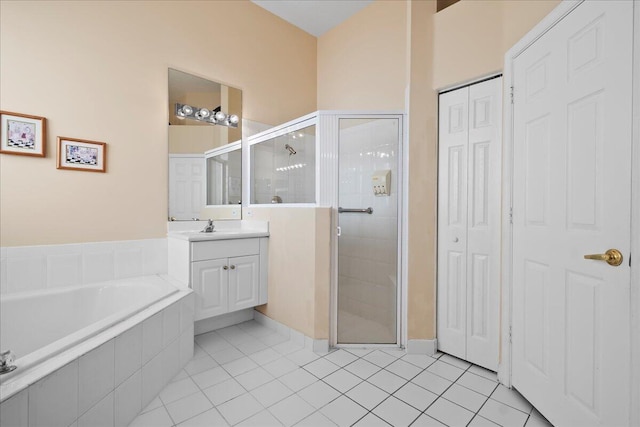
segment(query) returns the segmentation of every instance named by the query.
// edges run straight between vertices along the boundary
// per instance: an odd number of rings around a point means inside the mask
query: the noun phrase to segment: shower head
[[[286,148],[289,152],[289,156],[294,155],[297,153],[289,144],[285,144],[285,150]]]

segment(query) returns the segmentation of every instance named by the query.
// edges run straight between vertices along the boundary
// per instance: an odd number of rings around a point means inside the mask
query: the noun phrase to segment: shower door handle
[[[338,213],[361,213],[372,214],[373,212],[373,208],[371,207],[366,208],[362,209],[358,209],[346,208],[338,207]]]

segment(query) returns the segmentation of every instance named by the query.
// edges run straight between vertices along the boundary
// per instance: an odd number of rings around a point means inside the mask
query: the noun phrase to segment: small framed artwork
[[[46,118],[42,117],[4,111],[0,111],[0,153],[7,154],[21,155],[39,157],[45,157],[46,151]]]
[[[57,137],[57,169],[65,169],[98,172],[106,172],[106,143],[65,137]]]

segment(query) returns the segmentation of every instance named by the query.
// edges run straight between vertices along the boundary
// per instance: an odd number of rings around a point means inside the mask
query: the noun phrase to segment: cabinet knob
[[[224,267],[223,265],[223,269],[225,270],[228,270],[229,267],[225,265]]]
[[[230,267],[232,270],[236,268],[236,266],[235,265],[231,265]]]

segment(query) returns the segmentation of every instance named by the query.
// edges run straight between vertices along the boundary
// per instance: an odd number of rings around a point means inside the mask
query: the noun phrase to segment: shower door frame
[[[323,147],[328,156],[334,159],[335,175],[335,181],[329,194],[321,194],[321,199],[333,199],[330,204],[332,208],[331,265],[330,320],[329,346],[335,348],[405,348],[407,343],[407,287],[406,278],[408,274],[407,252],[408,218],[408,154],[406,113],[399,111],[320,111],[319,125],[321,133],[330,137],[323,141],[328,145]],[[339,195],[339,153],[340,119],[397,119],[399,124],[398,133],[398,184],[397,188],[398,194],[397,232],[398,240],[397,255],[396,296],[396,342],[387,344],[338,343],[338,243],[339,217],[338,211]]]

